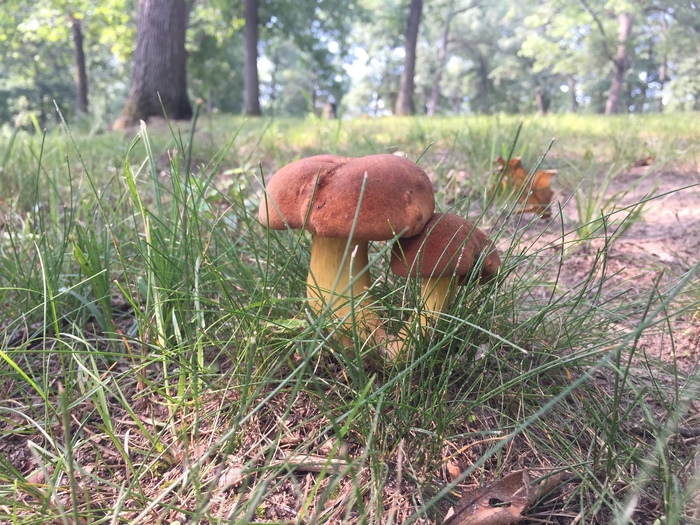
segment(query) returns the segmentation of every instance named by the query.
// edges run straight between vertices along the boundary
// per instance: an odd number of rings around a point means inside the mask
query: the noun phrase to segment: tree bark
[[[76,68],[76,83],[77,105],[78,112],[83,113],[88,113],[88,84],[82,31],[81,20],[71,16],[74,51],[74,56]]]
[[[404,47],[405,51],[404,66],[400,81],[399,91],[396,103],[395,112],[398,115],[410,115],[415,113],[415,107],[413,98],[414,94],[414,82],[416,59],[416,50],[422,7],[422,0],[411,0],[406,30]]]
[[[577,113],[579,106],[577,98],[577,92],[576,79],[572,76],[568,76],[567,82],[569,90],[570,98],[570,108],[572,113]]]
[[[427,114],[429,116],[434,116],[439,102],[440,94],[440,83],[443,75],[447,60],[447,50],[449,42],[449,34],[451,22],[454,15],[451,10],[446,19],[440,46],[438,53],[438,67],[435,76],[428,105]]]
[[[619,103],[626,72],[630,68],[630,63],[627,48],[627,43],[632,29],[633,17],[633,13],[622,13],[618,16],[620,25],[617,52],[613,63],[614,69],[612,81],[605,107],[605,114],[608,115],[614,114],[619,112]]]
[[[665,83],[667,79],[667,54],[665,48],[662,56],[663,56],[661,63],[659,67],[659,82],[660,86],[659,90],[658,107],[658,112],[662,113],[664,108],[663,99],[663,90]],[[662,30],[665,34],[668,28],[666,19],[664,14],[662,14],[661,19],[661,24]]]
[[[257,116],[261,115],[261,111],[259,99],[258,53],[259,27],[259,0],[245,0],[244,10],[245,30],[244,28],[245,46],[244,81],[244,114],[251,116]]]
[[[488,73],[489,75],[487,60],[482,56],[478,56],[477,79],[477,95],[479,102],[479,111],[483,114],[490,114],[489,97],[489,82]]]
[[[457,15],[465,12],[476,6],[473,5],[455,11],[452,1],[446,18],[439,50],[438,51],[438,68],[435,75],[427,110],[427,115],[432,116],[436,113],[441,92],[440,85],[441,81],[446,65],[448,56],[447,53],[449,42],[450,27],[453,20]]]
[[[549,100],[546,92],[544,88],[540,86],[538,86],[535,91],[535,96],[538,114],[543,115],[547,113],[549,106]]]
[[[153,116],[162,116],[164,110],[169,119],[188,119],[192,117],[192,109],[187,94],[187,85],[185,35],[188,19],[188,12],[185,0],[139,0],[138,9],[137,39],[129,95],[121,114],[112,127],[116,129],[127,127]]]

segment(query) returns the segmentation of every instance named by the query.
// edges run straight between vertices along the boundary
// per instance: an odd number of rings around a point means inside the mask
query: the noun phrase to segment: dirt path
[[[608,274],[615,274],[610,284],[626,286],[632,295],[647,296],[657,282],[662,289],[676,282],[700,260],[700,174],[694,169],[654,172],[654,165],[647,167],[636,167],[612,180],[607,191],[608,196],[621,195],[620,206],[629,206],[644,200],[647,195],[658,196],[647,203],[642,217],[613,242],[608,252]],[[700,312],[696,304],[694,308],[675,317],[673,323],[673,341],[667,333],[648,331],[640,345],[651,356],[658,357],[667,362],[674,360],[685,373],[700,368]],[[596,249],[603,245],[604,239],[592,242],[589,250],[577,249],[564,266],[562,280],[566,285],[573,286],[586,276],[594,263]],[[700,299],[700,276],[695,275],[693,281],[687,285],[674,304],[675,311]],[[569,194],[559,190],[554,198],[565,204],[564,213],[573,220],[565,226],[567,231],[573,229],[576,218],[576,206]],[[561,233],[551,233],[557,236],[561,240]]]

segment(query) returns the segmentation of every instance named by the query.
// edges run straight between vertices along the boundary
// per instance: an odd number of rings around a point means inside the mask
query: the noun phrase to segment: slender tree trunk
[[[664,108],[663,99],[663,90],[665,83],[667,79],[667,60],[668,60],[665,48],[662,55],[662,60],[659,69],[659,78],[660,90],[658,101],[658,110],[661,114]],[[667,30],[667,22],[664,13],[661,17],[661,24],[662,30],[665,34]]]
[[[479,103],[479,111],[483,114],[490,114],[489,99],[489,90],[488,67],[486,60],[483,56],[478,56],[477,79],[477,91]]]
[[[544,88],[540,86],[538,86],[535,91],[535,96],[538,114],[543,115],[547,113],[549,105],[549,101],[546,92]]]
[[[577,113],[579,105],[577,98],[577,91],[576,80],[573,76],[569,76],[567,80],[569,90],[570,98],[570,108],[572,113]]]
[[[244,29],[245,41],[244,86],[244,114],[252,116],[257,116],[261,115],[261,111],[259,99],[259,80],[257,63],[258,59],[259,19],[259,0],[245,0],[244,10],[245,30]]]
[[[317,111],[318,87],[318,82],[316,78],[312,83],[310,97],[310,106],[311,104],[310,110],[312,114],[318,115]]]
[[[401,77],[399,91],[396,103],[395,112],[398,115],[409,115],[415,113],[415,107],[413,98],[414,94],[414,82],[416,59],[416,50],[422,7],[422,0],[411,0],[404,46],[405,50],[404,67]]]
[[[276,79],[279,68],[279,57],[276,53],[271,58],[272,65],[272,69],[270,75],[269,109],[269,115],[274,116],[275,114],[277,98],[278,98],[277,87]]]
[[[47,117],[46,112],[46,100],[44,83],[40,81],[40,76],[37,64],[38,63],[32,60],[31,65],[33,71],[33,85],[37,87],[38,92],[37,97],[39,100],[40,108],[39,119],[38,117],[40,128],[46,128]]]
[[[660,113],[664,111],[663,94],[663,90],[665,83],[667,79],[667,57],[665,54],[659,67],[659,77],[660,91],[657,103],[658,104],[657,108]]]
[[[434,80],[428,105],[427,115],[432,117],[435,113],[439,102],[440,94],[440,83],[443,75],[447,60],[447,50],[449,42],[449,36],[450,26],[454,15],[451,10],[446,19],[443,34],[438,52],[438,68],[436,72]]]
[[[633,13],[621,13],[619,16],[620,29],[619,27],[619,37],[616,56],[613,63],[614,69],[612,81],[605,108],[605,115],[617,114],[619,110],[620,101],[625,75],[630,66],[627,48],[627,43],[632,29],[633,17]]]
[[[448,56],[447,52],[449,43],[449,39],[450,27],[453,20],[457,15],[465,12],[475,7],[475,4],[462,8],[458,10],[454,10],[454,2],[452,1],[446,18],[443,33],[438,52],[438,68],[433,83],[427,110],[427,116],[433,116],[437,110],[438,105],[441,92],[440,84],[446,65]]]
[[[74,56],[76,68],[76,82],[77,108],[80,113],[88,113],[88,84],[82,32],[81,20],[71,16],[74,50]]]
[[[192,109],[187,94],[187,84],[185,34],[188,18],[188,12],[185,0],[139,0],[138,9],[137,39],[129,95],[121,114],[112,127],[118,129],[130,126],[150,117],[163,115],[163,108],[169,119],[188,119],[192,117]]]

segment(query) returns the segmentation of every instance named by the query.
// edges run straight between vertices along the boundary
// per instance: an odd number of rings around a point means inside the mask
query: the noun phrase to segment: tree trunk
[[[422,7],[422,0],[411,0],[404,46],[405,51],[404,66],[400,81],[399,91],[396,103],[395,112],[398,115],[409,115],[415,113],[415,107],[413,98],[414,94],[414,82],[416,59],[416,50]]]
[[[454,2],[450,2],[449,10],[446,18],[439,50],[438,51],[438,68],[434,80],[428,105],[427,112],[427,116],[433,116],[437,110],[441,91],[440,86],[441,81],[446,65],[448,56],[447,51],[449,43],[449,34],[452,21],[457,15],[465,12],[475,7],[475,5],[471,5],[467,7],[458,10],[454,10]]]
[[[569,90],[570,98],[570,107],[572,113],[577,113],[579,105],[577,98],[577,91],[576,80],[573,76],[569,76],[567,80]]]
[[[74,50],[74,56],[76,68],[76,83],[77,105],[78,112],[83,113],[88,113],[88,84],[85,59],[82,28],[80,19],[71,16]]]
[[[277,90],[277,76],[279,69],[279,64],[280,58],[276,53],[270,57],[272,65],[270,76],[269,104],[269,116],[275,116],[276,104],[278,95]],[[257,73],[257,67],[256,70]]]
[[[432,117],[435,113],[439,102],[440,94],[440,83],[443,75],[447,60],[447,51],[449,40],[450,25],[454,15],[451,11],[446,18],[442,39],[438,53],[438,68],[436,72],[434,80],[428,105],[427,115]]]
[[[259,25],[259,0],[245,0],[244,12],[245,28],[244,32],[245,38],[244,89],[244,114],[251,116],[257,116],[261,115],[261,111],[259,99],[258,53]]]
[[[659,67],[659,82],[660,86],[659,91],[658,106],[658,110],[660,113],[663,112],[664,107],[663,100],[663,90],[665,83],[667,79],[667,54],[665,48],[663,52],[663,57],[661,63]],[[662,14],[661,19],[661,24],[662,30],[665,34],[668,28],[666,19],[664,14]]]
[[[485,58],[482,56],[478,56],[477,81],[477,95],[479,102],[479,111],[483,114],[489,114],[490,110],[488,98],[489,98],[489,90],[488,65]]]
[[[187,84],[185,38],[188,16],[188,12],[185,0],[139,0],[138,9],[137,39],[129,95],[121,114],[112,127],[118,129],[133,125],[150,117],[163,115],[163,109],[169,119],[188,119],[192,117],[192,109],[187,94]]]
[[[535,91],[535,95],[538,114],[543,115],[547,113],[549,106],[549,98],[544,88],[540,86],[538,86]]]
[[[631,31],[633,20],[633,13],[621,13],[619,16],[620,30],[616,56],[613,62],[614,68],[612,81],[605,108],[605,115],[618,114],[620,98],[624,81],[625,74],[630,66],[627,48],[627,44]]]

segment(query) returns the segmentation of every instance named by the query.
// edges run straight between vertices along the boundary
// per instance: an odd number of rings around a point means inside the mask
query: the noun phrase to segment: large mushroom
[[[329,155],[321,155],[298,160],[278,170],[267,184],[265,196],[260,204],[259,217],[261,223],[271,229],[304,228],[312,233],[311,259],[307,282],[307,291],[310,307],[317,313],[329,307],[338,318],[350,320],[350,298],[362,296],[371,286],[368,255],[368,242],[374,240],[379,241],[392,239],[396,236],[413,236],[418,234],[434,212],[434,195],[428,175],[412,161],[390,154],[380,154],[357,158]],[[355,318],[364,336],[376,331],[383,333],[379,327],[379,317],[366,305],[357,304]]]
[[[454,297],[457,286],[465,282],[480,262],[479,282],[483,283],[494,277],[501,264],[500,257],[493,243],[484,232],[476,227],[472,222],[450,213],[435,213],[425,226],[421,233],[413,237],[399,239],[392,248],[391,261],[392,272],[402,277],[421,278],[422,324],[427,327],[440,312],[445,311]],[[396,355],[402,352],[406,334],[402,334],[390,352]]]

